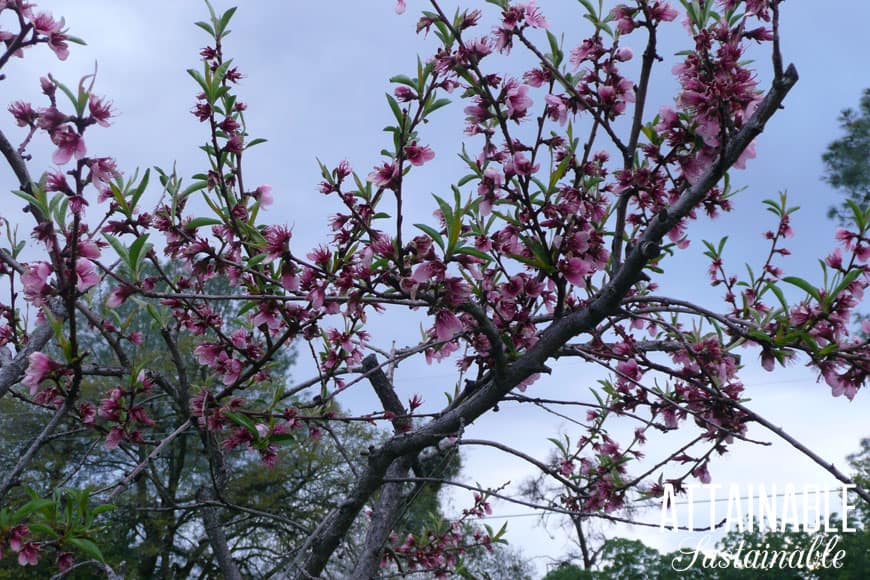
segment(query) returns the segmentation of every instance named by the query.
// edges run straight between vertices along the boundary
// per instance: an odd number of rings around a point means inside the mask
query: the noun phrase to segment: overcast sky
[[[267,220],[294,225],[294,247],[309,248],[325,240],[326,218],[339,208],[316,192],[319,177],[315,157],[331,166],[346,157],[363,176],[369,172],[389,138],[380,130],[391,120],[384,98],[389,76],[414,70],[417,54],[428,57],[435,44],[414,34],[415,13],[425,5],[421,0],[409,0],[405,16],[395,15],[392,0],[332,2],[245,2],[235,17],[225,48],[246,76],[238,91],[249,106],[247,118],[250,135],[270,140],[247,156],[246,182],[273,184],[276,202]],[[818,277],[817,259],[833,248],[833,224],[823,216],[835,197],[822,180],[821,152],[838,134],[836,119],[840,109],[856,105],[863,88],[870,85],[865,26],[870,20],[870,3],[845,0],[826,2],[786,2],[782,11],[783,57],[797,66],[801,79],[757,143],[758,156],[745,171],[732,173],[734,184],[748,187],[736,200],[737,210],[715,222],[694,223],[693,243],[668,270],[662,289],[715,303],[718,293],[708,289],[699,239],[730,235],[728,258],[734,270],[765,247],[760,233],[774,225],[760,201],[786,189],[793,203],[803,207],[793,220],[796,237],[789,243],[793,254],[783,264],[790,274]],[[38,77],[50,71],[70,86],[98,63],[97,93],[107,95],[119,113],[111,130],[88,130],[89,153],[114,155],[127,174],[138,167],[177,165],[181,176],[196,173],[204,167],[204,157],[197,149],[207,134],[190,112],[197,91],[184,69],[198,66],[198,52],[207,39],[191,22],[208,18],[200,2],[91,0],[45,1],[39,6],[65,17],[71,33],[86,39],[88,47],[72,46],[69,60],[61,65],[46,49],[30,53],[24,61],[12,61],[3,84],[3,106],[22,96],[40,104]],[[800,365],[771,375],[750,364],[743,376],[754,407],[840,465],[867,432],[868,398],[864,391],[852,402],[830,397],[828,388]],[[437,121],[422,129],[422,138],[436,150],[436,161],[414,173],[410,186],[409,223],[430,219],[432,194],[449,192],[449,182],[462,174],[455,155],[463,138],[461,108],[437,112]],[[738,446],[734,453],[710,465],[716,482],[831,483],[824,473],[786,445],[776,442],[769,448]],[[571,430],[558,419],[508,407],[484,418],[468,432],[475,437],[497,438],[543,457],[548,451],[547,437]],[[552,522],[544,534],[533,517],[510,517],[508,538],[543,570],[548,560],[564,555],[570,539]],[[477,452],[465,455],[465,480],[496,486],[525,479],[530,471],[504,458]],[[419,391],[434,404],[452,387],[450,366],[428,368],[420,365],[401,368],[395,377],[403,398]],[[585,398],[598,375],[575,362],[567,362],[550,378],[534,386],[532,393]],[[671,101],[676,83],[668,72],[685,36],[678,21],[664,29],[660,50],[665,59],[654,80],[650,112]],[[587,34],[578,3],[566,0],[539,1],[556,32],[564,32],[568,49]],[[386,319],[375,322],[375,344],[389,348],[392,339],[400,346],[416,341],[415,326]],[[609,533],[637,534],[658,547],[672,549],[685,539],[667,533],[608,528]],[[51,149],[37,141],[31,171],[37,176],[46,168]],[[762,87],[770,80],[767,57],[758,64]],[[524,511],[508,504],[497,504],[498,514],[515,515]],[[11,116],[0,117],[2,131],[16,135]],[[0,178],[4,191],[15,186],[7,170]],[[750,435],[774,442],[773,436],[753,427]],[[293,371],[297,378],[306,378],[312,367],[303,365]],[[469,504],[467,496],[454,496],[457,510]],[[216,0],[219,10],[233,4]]]

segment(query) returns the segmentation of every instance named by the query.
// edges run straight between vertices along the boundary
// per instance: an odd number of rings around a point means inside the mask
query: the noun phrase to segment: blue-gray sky
[[[408,13],[397,17],[391,0],[356,2],[283,2],[277,1],[243,2],[225,47],[246,76],[238,91],[249,106],[247,117],[250,134],[270,140],[251,151],[246,168],[247,183],[271,183],[276,201],[267,220],[294,225],[295,247],[307,249],[325,240],[326,218],[339,208],[315,191],[319,178],[316,156],[330,166],[347,157],[360,174],[368,173],[388,139],[381,130],[391,118],[383,96],[391,75],[413,71],[418,53],[426,58],[435,46],[432,38],[417,37],[413,28],[423,0],[408,0]],[[802,78],[757,143],[758,157],[732,176],[734,183],[748,188],[736,198],[736,211],[714,222],[695,223],[691,246],[669,270],[662,289],[710,300],[717,296],[708,289],[699,239],[730,235],[728,258],[734,270],[765,248],[761,233],[773,225],[760,201],[784,189],[802,210],[794,217],[793,255],[782,263],[791,273],[813,278],[819,274],[816,259],[832,248],[834,224],[823,216],[835,197],[821,180],[823,147],[838,135],[836,119],[840,109],[856,105],[863,88],[870,85],[870,72],[866,64],[866,24],[870,19],[870,4],[851,0],[784,3],[782,26],[784,60],[795,63]],[[125,173],[139,167],[177,165],[182,176],[202,170],[204,158],[197,148],[205,138],[204,128],[190,113],[196,89],[184,69],[198,66],[198,52],[207,39],[191,22],[207,18],[205,6],[198,2],[90,0],[40,2],[40,6],[66,18],[71,32],[89,42],[87,47],[72,46],[69,61],[61,63],[43,49],[9,65],[2,104],[22,96],[40,104],[38,78],[49,71],[71,86],[98,63],[97,92],[110,98],[119,114],[110,130],[90,130],[87,144],[92,154],[114,154]],[[750,365],[744,375],[754,407],[837,463],[866,435],[867,393],[860,393],[854,402],[833,398],[808,370],[798,366],[770,375]],[[444,193],[462,168],[454,157],[463,139],[461,109],[442,111],[421,136],[437,151],[436,161],[416,172],[410,185],[409,222],[426,220],[431,212],[430,193]],[[766,448],[737,448],[733,454],[710,465],[715,480],[725,482],[830,482],[821,471],[784,444]],[[568,428],[558,420],[509,408],[481,420],[474,428],[474,436],[505,439],[528,451],[546,456],[546,438]],[[569,538],[551,524],[552,538],[535,527],[536,518],[510,518],[509,538],[543,569],[547,559],[562,556]],[[510,479],[515,485],[530,474],[524,466],[477,451],[466,456],[466,480],[497,486]],[[418,391],[434,402],[444,390],[452,390],[451,366],[401,368],[396,377],[404,397]],[[598,375],[571,361],[534,389],[539,393],[584,397]],[[587,31],[578,3],[567,0],[540,0],[554,31],[565,32],[567,48],[584,37]],[[401,346],[416,340],[414,329],[386,318],[375,323],[375,343],[388,348],[393,339]],[[672,99],[675,82],[666,63],[655,74],[650,112]],[[664,31],[660,50],[670,64],[685,35],[677,21]],[[31,170],[37,175],[47,167],[50,150],[38,136]],[[664,533],[644,532],[644,540],[672,549],[678,540]],[[770,77],[768,61],[758,60],[759,76],[764,87]],[[2,130],[15,135],[11,116],[0,117]],[[496,513],[515,514],[523,510],[499,503]],[[12,179],[6,171],[0,178],[1,190],[12,189]],[[772,441],[772,436],[755,427],[752,435]],[[455,495],[456,508],[468,505],[465,496]],[[295,373],[303,378],[312,368],[303,364]],[[218,10],[233,4],[215,0]]]

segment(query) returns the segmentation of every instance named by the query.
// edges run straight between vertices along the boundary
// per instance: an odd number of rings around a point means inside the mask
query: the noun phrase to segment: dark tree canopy
[[[857,110],[847,109],[841,112],[838,120],[843,136],[829,144],[822,158],[826,168],[825,180],[831,185],[860,207],[866,208],[870,203],[870,89],[865,89]],[[841,220],[847,219],[850,213],[846,210],[845,202],[831,208],[831,214]]]

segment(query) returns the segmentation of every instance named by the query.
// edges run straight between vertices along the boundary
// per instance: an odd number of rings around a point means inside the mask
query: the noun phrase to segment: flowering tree
[[[368,449],[361,465],[349,457],[349,488],[322,520],[277,557],[270,571],[297,579],[342,574],[357,578],[423,569],[443,575],[459,564],[470,543],[488,546],[503,534],[470,525],[500,492],[472,487],[473,502],[458,519],[403,538],[394,533],[410,502],[424,485],[446,483],[423,466],[463,445],[485,445],[526,460],[564,491],[545,508],[579,517],[609,517],[631,497],[659,495],[666,481],[679,490],[690,477],[709,482],[708,463],[756,423],[780,435],[845,483],[847,476],[744,404],[738,349],[752,345],[767,371],[798,357],[816,370],[836,396],[855,397],[870,373],[870,348],[857,338],[851,318],[869,282],[870,210],[856,204],[824,264],[823,284],[786,276],[776,261],[788,252],[791,207],[782,199],[765,202],[775,218],[765,258],[740,278],[725,261],[725,242],[707,243],[710,282],[724,291],[719,306],[659,293],[657,281],[669,259],[689,244],[693,221],[733,209],[734,195],[728,175],[756,155],[753,143],[797,81],[796,69],[781,62],[778,0],[682,1],[683,15],[664,0],[640,0],[606,9],[599,2],[579,1],[588,25],[584,38],[560,40],[535,2],[490,1],[492,14],[476,9],[447,14],[438,0],[430,0],[417,23],[418,32],[436,36],[442,46],[410,75],[396,75],[388,104],[395,118],[381,163],[364,177],[347,162],[321,167],[320,192],[341,202],[324,244],[308,252],[294,246],[290,227],[262,222],[272,198],[271,186],[246,182],[243,162],[258,142],[245,127],[246,104],[235,93],[242,74],[227,55],[225,41],[234,9],[197,24],[211,37],[200,66],[189,71],[197,90],[194,113],[206,130],[204,169],[186,186],[174,171],[122,173],[111,156],[95,156],[85,144],[90,131],[109,125],[114,110],[88,77],[71,89],[52,75],[41,79],[44,106],[18,101],[8,107],[24,136],[17,147],[0,133],[0,145],[34,223],[30,238],[41,255],[33,258],[11,229],[0,259],[3,280],[0,389],[51,411],[44,427],[0,483],[0,550],[15,552],[22,567],[51,552],[63,572],[83,555],[114,576],[93,540],[100,514],[185,433],[196,431],[211,477],[185,509],[198,508],[202,532],[224,578],[240,578],[239,553],[226,539],[224,515],[241,508],[225,500],[236,453],[254,453],[269,467],[280,461],[281,446],[320,446],[338,421],[389,427],[390,435]],[[136,466],[103,490],[12,494],[20,475],[61,424],[71,423],[99,435],[108,449],[141,457]],[[559,447],[556,461],[533,458],[496,441],[475,440],[466,431],[475,420],[506,402],[583,406],[575,435]],[[417,167],[435,161],[424,129],[451,100],[463,101],[468,143],[459,152],[468,172],[434,201],[432,223],[405,224],[406,191]],[[65,60],[72,38],[61,22],[23,2],[6,0],[0,7],[17,26],[0,32],[6,47],[0,65],[43,43]],[[533,383],[561,357],[577,357],[609,374],[591,400],[535,400]],[[394,366],[413,357],[456,366],[460,385],[445,403],[396,393]],[[687,35],[674,102],[655,114],[648,111],[648,92],[655,76],[659,35],[679,18]],[[380,349],[367,324],[372,315],[411,311],[426,318],[422,341],[401,349]],[[142,364],[134,355],[142,338],[110,311],[131,303],[155,320],[170,369]],[[290,385],[273,372],[276,358],[298,340],[308,344],[319,368],[316,377]],[[379,399],[380,409],[352,415],[336,405],[346,391],[367,385]],[[27,149],[32,139],[45,137],[55,146],[53,169],[33,179]],[[664,457],[642,460],[646,438],[676,430],[690,438]],[[770,87],[762,88],[743,56],[753,42],[770,48]],[[153,434],[154,396],[171,399],[175,429]],[[523,73],[500,73],[493,67],[520,52],[537,62]],[[97,333],[106,347],[98,359],[82,345],[83,333]],[[635,421],[633,437],[620,441],[609,432],[614,421]],[[92,377],[111,378],[115,386],[85,397]],[[234,292],[210,293],[208,280],[228,279]],[[194,362],[181,353],[181,339],[193,342]],[[639,39],[645,46],[637,60],[628,43]],[[106,297],[94,292],[102,279],[113,287]],[[161,254],[182,267],[170,271],[161,265]],[[155,207],[145,206],[148,191],[160,192]],[[238,301],[230,316],[216,305]],[[639,59],[636,78],[624,73]]]

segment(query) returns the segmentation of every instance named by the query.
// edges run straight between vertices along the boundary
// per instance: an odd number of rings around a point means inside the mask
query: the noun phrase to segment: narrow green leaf
[[[259,434],[254,423],[249,418],[242,414],[229,411],[222,411],[222,415],[234,423],[247,429],[255,438],[259,439]]]
[[[201,227],[215,225],[219,225],[223,223],[219,220],[214,218],[202,217],[197,217],[199,218],[194,218],[189,222],[185,224],[185,229],[189,230],[193,230]]]
[[[782,281],[797,287],[805,291],[817,301],[820,302],[821,298],[817,288],[816,288],[807,281],[798,277],[790,276],[782,278]]]
[[[77,548],[86,554],[101,562],[105,561],[103,556],[98,546],[91,540],[84,538],[76,538],[67,538],[66,542]]]
[[[31,514],[54,505],[54,501],[49,499],[33,499],[26,503],[12,514],[12,521],[16,523],[21,521],[22,519]]]
[[[487,262],[491,261],[491,257],[487,254],[473,247],[466,247],[468,246],[455,249],[455,253],[465,254],[479,258]]]
[[[426,233],[443,251],[445,247],[443,238],[439,232],[430,226],[423,224],[414,224],[414,226]]]
[[[210,36],[215,37],[215,32],[211,25],[205,22],[199,21],[194,23],[198,27],[202,29],[207,32]]]
[[[396,100],[393,96],[386,92],[386,96],[390,107],[397,121],[399,127],[404,126],[404,113]]]

